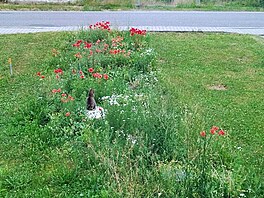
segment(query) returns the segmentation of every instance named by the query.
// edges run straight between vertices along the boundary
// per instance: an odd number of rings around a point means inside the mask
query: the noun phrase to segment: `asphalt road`
[[[52,30],[56,31],[61,30],[74,29],[78,27],[86,26],[102,20],[111,22],[112,26],[117,27],[142,27],[151,31],[218,31],[244,33],[264,35],[264,12],[216,12],[206,11],[208,12],[200,11],[101,11],[79,12],[49,11],[0,11],[0,33],[4,33],[8,30],[11,32],[19,29],[26,30],[34,30],[39,31]]]

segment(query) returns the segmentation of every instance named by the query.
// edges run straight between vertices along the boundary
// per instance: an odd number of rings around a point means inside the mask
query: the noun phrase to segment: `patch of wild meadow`
[[[55,4],[57,3],[34,4],[21,4],[8,3],[4,0],[0,0],[0,10],[39,10],[68,11],[76,11],[115,10],[130,10],[134,9],[147,10],[199,10],[232,11],[263,11],[264,4],[264,0],[204,0],[199,2],[191,0],[87,0],[77,1],[73,3],[64,3]]]
[[[34,49],[27,48],[24,53],[21,47],[15,55],[11,50],[3,52],[1,63],[6,64],[8,57],[13,56],[15,70],[21,69],[11,77],[2,77],[8,74],[8,68],[1,68],[1,102],[3,111],[1,115],[0,178],[0,195],[6,197],[48,197],[53,196],[62,197],[248,197],[261,194],[263,187],[258,178],[243,171],[233,151],[231,127],[215,120],[207,121],[201,118],[200,107],[194,108],[187,92],[176,98],[178,92],[174,90],[176,84],[179,91],[188,88],[187,83],[179,77],[184,75],[180,69],[171,67],[171,71],[166,71],[169,61],[176,57],[181,62],[181,53],[188,51],[184,46],[182,52],[172,56],[173,50],[167,51],[172,43],[170,35],[166,35],[155,43],[159,36],[150,34],[144,30],[133,28],[129,31],[121,32],[111,30],[110,22],[99,22],[75,33],[23,35],[19,37],[20,46],[32,45]],[[86,99],[90,89],[95,89],[95,99],[104,117],[97,119],[91,119],[87,116]],[[1,36],[1,44],[11,43],[16,37]],[[172,83],[175,70],[178,72],[177,81],[171,89],[164,82]],[[164,42],[164,52],[158,46],[161,41]],[[216,38],[206,38],[210,42]],[[177,41],[179,46],[184,39]],[[247,178],[256,179],[251,181],[246,181]],[[20,59],[21,67],[16,61]],[[167,39],[171,43],[166,45]],[[196,51],[191,53],[195,57]],[[245,177],[239,175],[245,173]]]

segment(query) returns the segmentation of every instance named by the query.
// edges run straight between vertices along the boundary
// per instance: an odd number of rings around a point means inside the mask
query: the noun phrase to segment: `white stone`
[[[88,110],[87,109],[86,114],[89,119],[98,119],[103,118],[105,117],[105,113],[103,108],[98,106],[97,106],[95,110]]]

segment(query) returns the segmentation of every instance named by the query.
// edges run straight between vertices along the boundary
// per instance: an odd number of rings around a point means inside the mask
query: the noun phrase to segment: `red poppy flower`
[[[93,73],[94,71],[94,69],[93,68],[89,68],[88,71],[88,72]]]
[[[65,114],[66,117],[70,116],[70,112],[68,112],[66,113]]]
[[[41,72],[37,72],[37,76],[41,76]]]
[[[132,36],[136,34],[145,36],[146,34],[146,30],[141,30],[136,28],[132,28],[128,31],[130,31],[130,35]]]
[[[200,132],[200,136],[205,137],[206,136],[206,132],[205,131],[201,131],[203,132]]]
[[[71,46],[76,47],[78,47],[78,49],[83,41],[81,40],[79,40]]]
[[[62,93],[61,95],[62,97],[66,97],[68,95],[66,93]]]
[[[117,54],[121,51],[119,50],[110,50],[109,53],[112,54]]]
[[[68,98],[69,100],[73,101],[75,99],[73,97],[69,95]]]
[[[43,79],[46,77],[43,75],[40,77]]]
[[[106,81],[107,80],[109,79],[109,76],[106,74],[104,74],[103,77]]]
[[[99,73],[93,73],[93,77],[96,78],[98,77]]]
[[[97,22],[96,24],[92,25],[89,26],[90,29],[95,29],[106,30],[110,31],[111,30],[110,27],[110,22],[106,22],[102,21],[103,22]]]
[[[214,126],[210,129],[210,133],[214,135],[217,130],[219,130],[219,127]]]
[[[110,46],[108,44],[104,44],[104,49],[106,49]]]
[[[224,130],[220,130],[218,133],[218,135],[222,136],[226,134],[225,133]]]
[[[52,93],[56,93],[57,91],[58,90],[54,89],[53,88]]]
[[[92,43],[84,42],[85,45],[84,48],[88,49],[92,47]]]
[[[80,78],[83,79],[86,77],[83,75],[81,75]]]
[[[59,68],[57,69],[56,70],[55,68],[54,73],[59,74],[63,75],[61,74],[63,74],[63,70]]]

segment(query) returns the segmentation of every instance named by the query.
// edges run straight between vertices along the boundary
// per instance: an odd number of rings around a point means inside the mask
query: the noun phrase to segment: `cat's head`
[[[92,89],[89,90],[89,95],[90,97],[94,97],[94,90]]]

